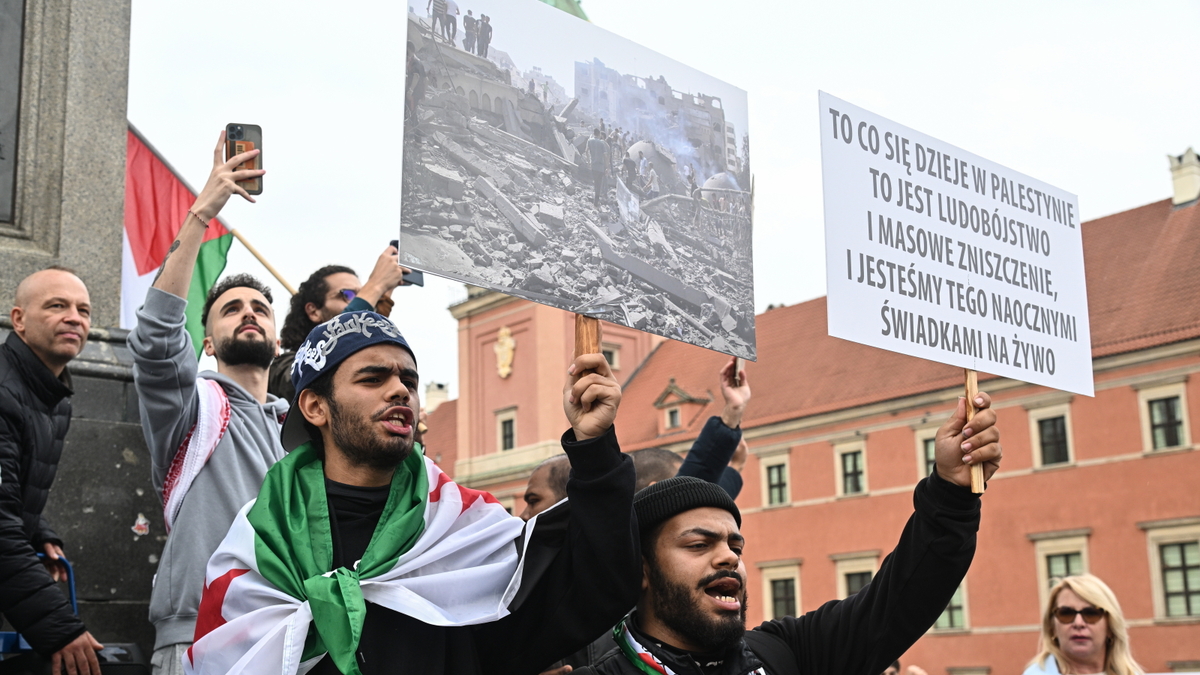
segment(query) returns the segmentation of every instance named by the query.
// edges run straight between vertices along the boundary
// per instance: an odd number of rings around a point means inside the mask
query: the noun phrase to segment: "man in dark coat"
[[[52,660],[54,674],[62,667],[73,673],[100,675],[96,651],[102,648],[72,611],[63,594],[55,586],[56,581],[67,578],[62,564],[54,562],[61,556],[63,543],[42,514],[53,482],[71,417],[71,380],[65,366],[83,350],[90,327],[90,302],[87,288],[75,274],[64,268],[52,268],[32,274],[18,285],[11,315],[13,331],[0,348],[0,583],[0,612],[25,638],[36,652]],[[36,553],[45,553],[47,565],[39,563]]]
[[[941,614],[966,573],[973,556],[979,520],[979,496],[970,492],[970,467],[982,463],[986,479],[996,472],[1002,454],[989,397],[981,392],[975,400],[980,410],[968,424],[963,400],[936,436],[936,471],[918,483],[914,493],[914,510],[895,549],[883,562],[874,579],[850,598],[828,602],[806,615],[769,620],[750,632],[744,630],[746,594],[739,509],[726,492],[713,484],[690,477],[675,477],[655,484],[636,494],[634,505],[639,527],[645,575],[637,608],[613,630],[618,646],[596,662],[593,671],[610,675],[671,672],[681,675],[815,674],[877,675],[919,639]]]

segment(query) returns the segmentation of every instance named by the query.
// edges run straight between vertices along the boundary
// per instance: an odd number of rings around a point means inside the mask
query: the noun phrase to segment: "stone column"
[[[10,221],[0,223],[0,288],[10,295],[21,277],[55,263],[76,269],[89,287],[93,303],[93,323],[97,326],[116,326],[119,320],[121,251],[123,217],[130,9],[129,0],[0,0],[9,11],[0,14],[23,21],[19,100],[15,144],[15,181]]]

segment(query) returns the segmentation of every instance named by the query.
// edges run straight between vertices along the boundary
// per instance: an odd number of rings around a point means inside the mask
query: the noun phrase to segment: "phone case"
[[[238,154],[255,149],[262,149],[262,133],[261,126],[231,123],[226,126],[226,161]],[[238,182],[250,195],[260,195],[263,190],[262,176],[254,179]],[[264,155],[260,154],[237,166],[234,170],[250,170],[263,168],[262,160]]]

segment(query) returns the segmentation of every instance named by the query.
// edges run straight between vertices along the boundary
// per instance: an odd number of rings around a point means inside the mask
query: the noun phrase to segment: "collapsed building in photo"
[[[674,91],[664,78],[623,75],[595,60],[575,63],[575,83],[558,83],[537,64],[519,64],[493,45],[486,59],[432,33],[423,18],[409,14],[408,39],[415,51],[408,67],[405,108],[401,259],[404,265],[750,359],[755,359],[752,258],[752,220],[747,137],[739,145],[720,98]],[[603,144],[590,143],[599,130]]]

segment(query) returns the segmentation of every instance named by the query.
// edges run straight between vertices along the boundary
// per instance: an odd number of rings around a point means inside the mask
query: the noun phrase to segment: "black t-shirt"
[[[447,628],[430,625],[367,601],[367,612],[356,656],[362,673],[368,675],[402,672],[420,673],[479,672],[479,667],[468,627]],[[390,485],[376,488],[347,485],[325,479],[333,544],[333,566],[352,569],[366,551],[389,496]],[[311,675],[341,675],[331,658],[326,656],[310,671]],[[405,650],[404,646],[421,645],[420,650]]]

